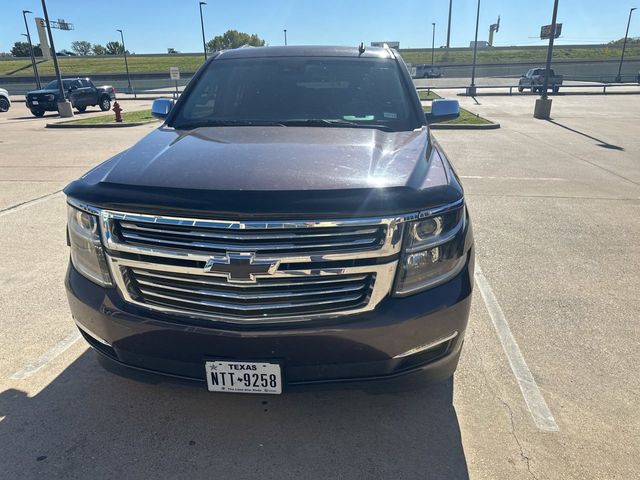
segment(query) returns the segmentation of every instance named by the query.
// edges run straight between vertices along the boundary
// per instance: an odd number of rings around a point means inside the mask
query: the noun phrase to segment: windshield
[[[59,81],[55,80],[46,85],[46,89],[51,90],[58,89],[58,82]],[[63,86],[64,90],[68,90],[72,84],[74,80],[63,80]]]
[[[316,126],[374,128],[396,131],[411,130],[419,126],[403,83],[397,63],[391,59],[298,57],[278,57],[272,58],[232,59],[214,61],[199,79],[172,123],[175,128],[194,128],[198,126],[233,124],[276,124],[288,126]]]

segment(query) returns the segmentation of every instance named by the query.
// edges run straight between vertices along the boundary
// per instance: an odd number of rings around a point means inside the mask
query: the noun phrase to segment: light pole
[[[450,38],[451,28],[452,8],[452,4],[453,0],[450,0],[449,3],[448,27],[447,33],[447,37],[446,48],[449,49],[450,47]]]
[[[472,96],[476,96],[475,75],[476,64],[477,56],[478,32],[479,25],[480,5],[480,0],[477,0],[477,13],[476,20],[475,37],[473,53],[473,57],[472,72],[471,83],[467,90],[467,95]]]
[[[432,69],[434,65],[434,61],[435,43],[435,29],[436,23],[434,22],[432,22],[432,54],[431,65]]]
[[[66,98],[56,52],[47,9],[45,0],[41,0],[46,26],[50,44],[50,48],[56,74],[58,85],[58,89],[60,96],[60,98],[57,104],[59,115],[64,118],[73,117],[73,111],[71,103]]]
[[[628,22],[625,35],[622,52],[620,61],[617,75],[615,79],[615,82],[621,82],[622,78],[621,77],[621,71],[625,53],[628,35],[630,24],[631,18],[633,11],[637,9],[635,7],[630,9],[629,14]]]
[[[205,38],[205,34],[203,18],[202,5],[207,5],[206,2],[201,1],[200,0],[199,5],[201,24],[201,28],[202,36],[203,48],[205,62],[207,59],[207,51]]]
[[[26,36],[29,44],[31,60],[35,79],[38,89],[41,89],[41,84],[36,64],[35,59],[34,51],[31,39],[27,21],[26,16],[27,13],[31,14],[33,12],[26,10],[22,11],[25,24],[26,32]]]
[[[123,30],[119,29],[115,30],[120,33],[121,37],[123,52],[128,83],[128,93],[132,93],[134,94],[134,98],[136,98],[136,95],[132,88],[129,70],[128,65],[126,50],[123,33]]]
[[[284,45],[287,46],[287,29],[285,29],[283,30],[284,34]]]

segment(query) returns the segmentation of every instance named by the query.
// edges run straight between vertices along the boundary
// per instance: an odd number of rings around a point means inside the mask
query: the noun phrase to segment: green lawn
[[[182,72],[194,72],[203,62],[203,56],[180,55],[134,56],[127,57],[130,73],[157,72],[166,72],[168,77],[169,67],[179,67]],[[123,56],[87,56],[85,57],[66,57],[58,58],[61,71],[63,75],[91,75],[97,73],[123,73],[125,69]],[[32,74],[30,58],[24,59],[0,60],[0,75],[14,75],[19,76]],[[47,60],[38,64],[38,69],[41,74],[46,75],[54,74],[53,60]]]
[[[110,123],[115,123],[115,114],[103,115],[88,117],[70,121],[64,123],[79,125],[90,125]],[[157,121],[151,114],[151,110],[141,110],[143,111],[125,112],[122,114],[123,122],[127,123],[138,122],[144,122]]]
[[[183,73],[194,72],[202,63],[203,59],[202,55],[166,54],[147,56],[132,55],[128,57],[129,68],[132,73],[168,72],[169,67],[178,66]],[[122,56],[87,56],[85,57],[60,57],[59,62],[63,75],[90,75],[98,73],[124,73],[124,62]],[[535,49],[523,47],[516,47],[505,49],[478,49],[478,63],[515,62],[543,62],[546,58],[546,49]],[[554,53],[554,60],[582,60],[615,59],[620,58],[621,46],[602,46],[595,48],[555,46]],[[456,50],[435,49],[435,62],[439,64],[446,63],[472,63],[472,49]],[[22,59],[0,60],[0,75],[30,75],[30,59]],[[399,50],[405,61],[411,63],[431,63],[431,49],[421,49]],[[640,45],[632,44],[627,46],[626,59],[640,59]],[[46,60],[39,63],[39,70],[44,75],[49,75],[54,73],[52,60]]]
[[[440,99],[441,97],[433,91],[418,91],[419,99],[422,101],[431,101],[435,99]]]

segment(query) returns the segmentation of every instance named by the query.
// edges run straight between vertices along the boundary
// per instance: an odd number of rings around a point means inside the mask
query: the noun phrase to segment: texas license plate
[[[37,105],[40,103],[36,100],[33,100],[32,103],[33,105]]]
[[[214,392],[237,393],[276,394],[282,394],[282,382],[280,364],[255,362],[211,361],[206,361],[205,366],[208,390]]]

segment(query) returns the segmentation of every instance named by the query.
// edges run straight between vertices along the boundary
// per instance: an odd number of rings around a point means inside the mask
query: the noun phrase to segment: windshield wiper
[[[286,126],[313,126],[326,127],[349,128],[362,128],[377,129],[389,132],[395,131],[390,127],[385,125],[366,123],[360,123],[339,119],[295,119],[293,120],[288,120],[281,122]]]
[[[199,121],[179,123],[173,127],[176,129],[190,130],[192,129],[204,127],[242,126],[274,126],[285,127],[283,123],[275,121],[249,120],[201,120]]]

